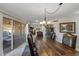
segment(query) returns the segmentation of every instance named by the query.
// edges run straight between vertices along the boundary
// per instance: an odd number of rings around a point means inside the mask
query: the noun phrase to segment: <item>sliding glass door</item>
[[[3,17],[3,49],[4,55],[8,53],[14,49],[18,47],[25,42],[26,42],[26,31],[25,33],[26,29],[26,25],[20,22],[14,20],[8,19],[10,18]]]

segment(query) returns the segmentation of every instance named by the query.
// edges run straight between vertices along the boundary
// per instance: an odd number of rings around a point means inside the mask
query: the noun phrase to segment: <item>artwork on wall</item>
[[[75,22],[68,22],[64,23],[60,23],[60,32],[63,33],[67,33],[65,32],[71,33],[75,33],[76,31],[76,27],[75,29],[76,25],[75,27]]]

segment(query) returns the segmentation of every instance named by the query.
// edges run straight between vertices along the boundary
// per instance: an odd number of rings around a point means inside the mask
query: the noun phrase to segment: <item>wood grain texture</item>
[[[35,43],[36,41],[36,45],[39,56],[73,56],[77,55],[78,57],[79,53],[79,52],[75,51],[75,49],[69,47],[63,44],[56,41],[54,41],[50,39],[46,39],[37,37]]]

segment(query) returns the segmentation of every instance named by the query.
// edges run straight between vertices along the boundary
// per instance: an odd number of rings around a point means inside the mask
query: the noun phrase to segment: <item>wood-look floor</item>
[[[60,43],[56,41],[54,41],[51,39],[46,39],[40,38],[36,38],[36,45],[39,56],[70,56],[79,55],[79,53],[74,50],[76,49],[73,49],[67,46]]]

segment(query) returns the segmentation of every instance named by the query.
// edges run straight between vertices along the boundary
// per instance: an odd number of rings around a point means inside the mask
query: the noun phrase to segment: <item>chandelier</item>
[[[40,24],[46,26],[52,23],[50,22],[52,21],[47,21],[46,16],[47,12],[49,14],[53,14],[57,12],[61,7],[63,3],[59,3],[58,5],[58,9],[57,7],[56,10],[52,12],[48,12],[45,7],[44,12],[44,19],[41,23],[40,21]]]

